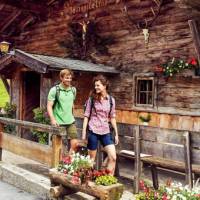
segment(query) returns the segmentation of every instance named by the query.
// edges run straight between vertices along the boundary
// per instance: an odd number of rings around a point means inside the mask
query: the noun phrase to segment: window
[[[154,78],[152,77],[137,77],[136,80],[136,106],[150,106],[152,107],[154,103]]]

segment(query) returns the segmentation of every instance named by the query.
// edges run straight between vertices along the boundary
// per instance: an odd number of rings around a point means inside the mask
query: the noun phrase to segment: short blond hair
[[[60,71],[60,78],[64,78],[62,77],[67,76],[69,75],[73,76],[73,72],[69,69],[64,69]]]

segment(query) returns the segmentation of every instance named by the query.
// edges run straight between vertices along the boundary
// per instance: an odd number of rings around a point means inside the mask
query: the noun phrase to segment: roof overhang
[[[99,64],[96,64],[80,60],[76,60],[67,58],[56,57],[52,56],[48,56],[28,53],[18,49],[16,49],[13,54],[14,55],[7,55],[1,58],[0,61],[0,71],[6,68],[9,64],[13,62],[17,62],[23,64],[29,68],[40,73],[47,73],[50,71],[59,71],[65,68],[72,69],[70,70],[77,71],[93,72],[100,73],[104,73],[117,74],[120,72],[113,67],[112,67]]]

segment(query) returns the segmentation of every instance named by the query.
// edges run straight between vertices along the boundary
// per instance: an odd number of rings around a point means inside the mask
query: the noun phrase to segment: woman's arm
[[[82,140],[86,140],[86,134],[88,122],[88,117],[84,117],[83,123],[82,134]]]
[[[113,129],[114,127],[115,137],[115,144],[117,145],[119,142],[118,131],[117,127],[116,118],[111,118],[111,122]]]

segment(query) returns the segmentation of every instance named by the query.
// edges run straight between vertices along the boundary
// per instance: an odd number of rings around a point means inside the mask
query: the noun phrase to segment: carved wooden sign
[[[96,8],[104,7],[110,4],[115,4],[120,2],[122,0],[88,0],[82,1],[72,0],[70,1],[66,4],[65,3],[65,7],[67,7],[69,11],[69,15],[70,14],[85,13],[91,10],[98,9]]]

